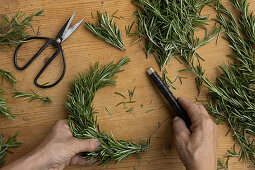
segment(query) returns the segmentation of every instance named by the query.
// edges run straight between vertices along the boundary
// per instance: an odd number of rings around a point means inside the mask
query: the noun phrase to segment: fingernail
[[[175,119],[174,117],[173,122],[175,122],[181,119],[177,116],[175,116]]]
[[[96,146],[97,148],[101,146],[101,144],[99,140],[96,141]]]

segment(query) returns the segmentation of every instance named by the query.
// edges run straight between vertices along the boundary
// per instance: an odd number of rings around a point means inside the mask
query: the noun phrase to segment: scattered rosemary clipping
[[[111,63],[107,66],[100,67],[98,62],[93,66],[86,72],[80,75],[72,82],[71,87],[71,91],[68,96],[68,100],[65,104],[69,114],[69,122],[71,130],[74,136],[81,139],[88,139],[95,138],[100,141],[101,145],[95,152],[85,153],[83,155],[88,161],[95,160],[99,165],[104,166],[108,164],[112,159],[117,163],[132,154],[136,155],[141,152],[147,152],[150,148],[150,138],[146,141],[141,140],[141,144],[137,144],[132,142],[128,142],[120,140],[116,140],[112,134],[108,135],[105,131],[101,129],[97,121],[96,111],[94,109],[92,104],[96,91],[106,86],[116,85],[116,74],[125,70],[120,69],[124,66],[131,60],[126,57],[116,64]]]
[[[20,91],[17,90],[13,91],[14,95],[13,98],[18,98],[23,97],[24,99],[22,100],[27,100],[28,98],[30,103],[31,102],[35,100],[38,100],[39,102],[43,102],[43,105],[47,104],[52,102],[52,99],[50,97],[46,96],[41,96],[39,95],[43,90],[44,92],[44,89],[37,92],[37,93],[32,90],[31,89],[32,94]]]
[[[21,145],[23,143],[21,143],[16,140],[18,133],[16,135],[12,136],[9,137],[5,142],[4,137],[3,135],[0,135],[0,168],[4,165],[4,161],[3,160],[6,155],[12,151],[8,150],[13,147],[17,147]]]
[[[26,14],[24,13],[18,12],[10,19],[4,15],[0,15],[0,46],[7,46],[11,47],[16,45],[24,41],[27,37],[28,39],[29,35],[27,32],[26,33],[27,27],[31,27],[33,31],[33,29],[31,23],[32,22],[37,20],[32,19],[36,16],[43,16],[43,10],[40,10],[26,17]]]
[[[111,20],[107,12],[102,12],[104,13],[97,12],[98,16],[98,21],[97,25],[95,25],[89,22],[85,22],[85,27],[95,35],[99,38],[105,41],[115,47],[120,49],[124,51],[126,50],[124,45],[121,31],[117,25],[114,21],[115,16],[112,16]]]

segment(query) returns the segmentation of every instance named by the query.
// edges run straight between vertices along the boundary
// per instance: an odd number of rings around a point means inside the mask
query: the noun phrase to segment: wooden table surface
[[[107,132],[112,131],[116,138],[126,140],[148,137],[157,127],[159,122],[167,120],[154,136],[152,143],[152,148],[149,152],[141,154],[141,159],[132,156],[117,165],[111,163],[106,169],[116,169],[120,170],[129,169],[170,169],[175,170],[184,169],[184,167],[179,159],[174,147],[172,138],[171,117],[171,111],[168,105],[153,85],[146,74],[146,69],[152,65],[158,71],[158,67],[152,56],[146,60],[143,50],[143,41],[130,47],[130,45],[137,37],[125,37],[125,25],[131,24],[134,19],[132,14],[137,8],[128,1],[119,0],[46,0],[0,0],[1,7],[0,14],[14,15],[17,11],[25,12],[28,14],[39,9],[45,9],[45,17],[36,18],[41,20],[33,24],[35,28],[40,27],[41,36],[55,37],[58,31],[74,11],[78,11],[74,20],[75,23],[84,17],[86,21],[92,21],[90,14],[99,10],[106,10],[110,15],[118,9],[120,10],[116,15],[123,16],[125,19],[116,20],[123,33],[124,42],[128,50],[124,52],[114,48],[103,41],[98,39],[82,26],[79,27],[69,39],[64,42],[63,46],[67,62],[67,71],[63,80],[58,86],[46,90],[42,94],[47,95],[53,98],[53,103],[43,106],[38,102],[28,103],[19,99],[13,99],[9,96],[9,105],[13,107],[12,112],[19,115],[14,121],[0,118],[0,133],[4,133],[7,136],[15,134],[19,129],[21,131],[17,139],[23,143],[20,147],[13,149],[14,153],[7,156],[5,160],[8,163],[17,159],[32,150],[40,143],[56,121],[67,118],[67,114],[63,105],[66,100],[70,82],[74,79],[77,73],[84,72],[89,66],[97,61],[103,64],[107,64],[112,60],[117,61],[126,56],[130,57],[132,61],[125,67],[126,71],[118,75],[117,83],[117,87],[107,87],[98,91],[93,104],[100,114],[98,115],[100,124]],[[35,62],[26,70],[21,72],[16,70],[13,63],[13,57],[14,49],[0,49],[0,58],[1,56],[0,68],[11,70],[16,77],[18,81],[16,88],[23,91],[27,92],[31,89],[38,90],[33,83],[33,79],[43,64],[52,53],[54,49],[48,49],[39,60]],[[226,55],[230,53],[230,49],[227,42],[221,39],[217,45],[214,40],[204,47],[200,48],[198,53],[206,59],[203,65],[209,78],[213,81],[220,72],[216,66],[227,62]],[[178,82],[176,83],[177,89],[172,91],[177,97],[182,96],[196,103],[196,98],[197,92],[194,80],[194,75],[186,73],[178,73],[178,70],[186,67],[181,65],[173,58],[167,68],[169,78],[173,80],[177,75],[186,76],[182,85]],[[131,114],[126,113],[122,107],[114,107],[118,102],[122,100],[120,96],[113,94],[117,91],[127,95],[129,90],[136,86],[134,98],[137,102],[135,105],[135,111]],[[230,135],[225,137],[228,128],[223,125],[218,126],[218,157],[222,158],[225,152],[233,146],[233,140]],[[52,64],[42,78],[41,81],[52,81],[59,75],[62,68],[63,67],[59,56]],[[26,45],[21,52],[19,56],[29,58],[41,45],[33,42]],[[230,164],[230,169],[236,170],[243,169],[252,169],[245,166],[243,161],[238,162],[237,159],[231,159]],[[208,7],[201,12],[204,14],[210,14],[211,18],[215,16],[214,10]],[[205,103],[207,90],[204,88],[198,102]],[[66,169],[83,169],[85,167],[73,166]],[[106,106],[114,113],[110,116],[105,109]],[[251,3],[250,9],[255,11],[255,3]],[[100,169],[97,165],[85,169]],[[151,109],[156,109],[149,113],[145,112]],[[145,104],[142,109],[139,104]],[[7,84],[7,89],[11,89]],[[203,34],[201,31],[198,36]]]

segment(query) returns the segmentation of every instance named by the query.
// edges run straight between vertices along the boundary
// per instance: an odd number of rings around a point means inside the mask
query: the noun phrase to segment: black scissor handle
[[[25,66],[21,67],[18,65],[17,60],[17,55],[19,50],[23,44],[24,43],[20,43],[17,47],[15,51],[14,58],[14,63],[16,68],[20,70],[25,70],[28,66],[32,64],[32,62],[51,44],[52,44],[58,49],[46,63],[37,75],[35,79],[34,80],[34,84],[39,87],[42,88],[49,88],[54,86],[58,84],[63,78],[65,74],[66,69],[66,65],[64,53],[62,49],[62,48],[61,44],[57,43],[55,40],[55,39],[44,37],[31,37],[27,39],[24,41],[27,41],[35,39],[40,39],[47,40],[46,42],[41,48],[28,62]],[[59,79],[54,83],[50,85],[40,85],[38,82],[38,80],[43,73],[49,65],[56,57],[61,51],[63,63],[63,70],[61,75]]]
[[[24,65],[26,66],[20,67],[17,62],[17,58],[18,52],[23,44],[24,43],[20,43],[17,47],[14,54],[14,63],[16,68],[20,70],[24,70],[29,66],[30,66],[33,61],[44,51],[46,47],[49,47],[47,46],[55,40],[53,39],[52,39],[44,37],[31,37],[25,40],[26,41],[27,41],[35,39],[40,39],[47,40],[46,42],[36,54],[29,60],[27,64]]]

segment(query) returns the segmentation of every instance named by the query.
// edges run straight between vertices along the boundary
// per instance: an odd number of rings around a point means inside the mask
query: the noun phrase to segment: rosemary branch
[[[24,97],[23,101],[24,100],[30,99],[29,100],[29,102],[31,102],[35,100],[38,100],[39,102],[43,102],[43,106],[45,104],[51,103],[52,101],[52,99],[50,97],[46,96],[42,96],[38,95],[43,91],[44,91],[44,88],[43,90],[41,90],[36,93],[32,90],[31,89],[32,94],[20,91],[17,90],[13,91],[14,95],[13,98],[17,98]]]
[[[18,133],[17,131],[16,135],[12,136],[9,137],[5,142],[4,137],[3,135],[0,135],[0,167],[2,167],[4,163],[4,161],[3,160],[6,155],[11,152],[9,149],[9,148],[21,146],[19,145],[23,144],[19,142],[16,140]]]
[[[111,63],[107,66],[100,67],[98,62],[93,67],[91,66],[90,70],[85,73],[81,74],[72,82],[71,87],[71,92],[68,96],[68,102],[65,103],[65,107],[67,108],[69,115],[69,122],[71,130],[74,136],[81,139],[88,139],[95,138],[100,140],[101,146],[95,152],[87,153],[83,153],[84,158],[85,158],[89,161],[96,159],[96,163],[99,162],[99,165],[104,166],[113,160],[117,163],[132,154],[137,154],[140,152],[145,152],[149,150],[150,146],[150,138],[146,142],[141,140],[142,144],[137,144],[132,142],[128,142],[120,140],[116,140],[112,134],[108,135],[105,131],[101,129],[97,121],[96,111],[94,109],[92,104],[96,91],[106,86],[115,85],[116,74],[125,70],[120,69],[124,66],[131,60],[126,57],[116,64]]]
[[[126,50],[123,41],[123,39],[121,31],[116,23],[114,23],[114,15],[110,20],[108,13],[106,12],[100,13],[99,11],[97,12],[98,16],[98,21],[97,25],[92,24],[89,22],[85,22],[85,27],[95,35],[99,38],[105,41],[115,47],[120,49],[124,51]]]
[[[0,15],[0,46],[7,46],[11,47],[20,43],[21,42],[23,42],[27,37],[28,39],[29,35],[26,31],[27,29],[27,27],[31,27],[32,31],[33,29],[31,23],[32,22],[37,20],[32,19],[36,16],[43,16],[43,10],[38,10],[38,11],[26,17],[25,13],[18,12],[10,19],[3,15]]]

